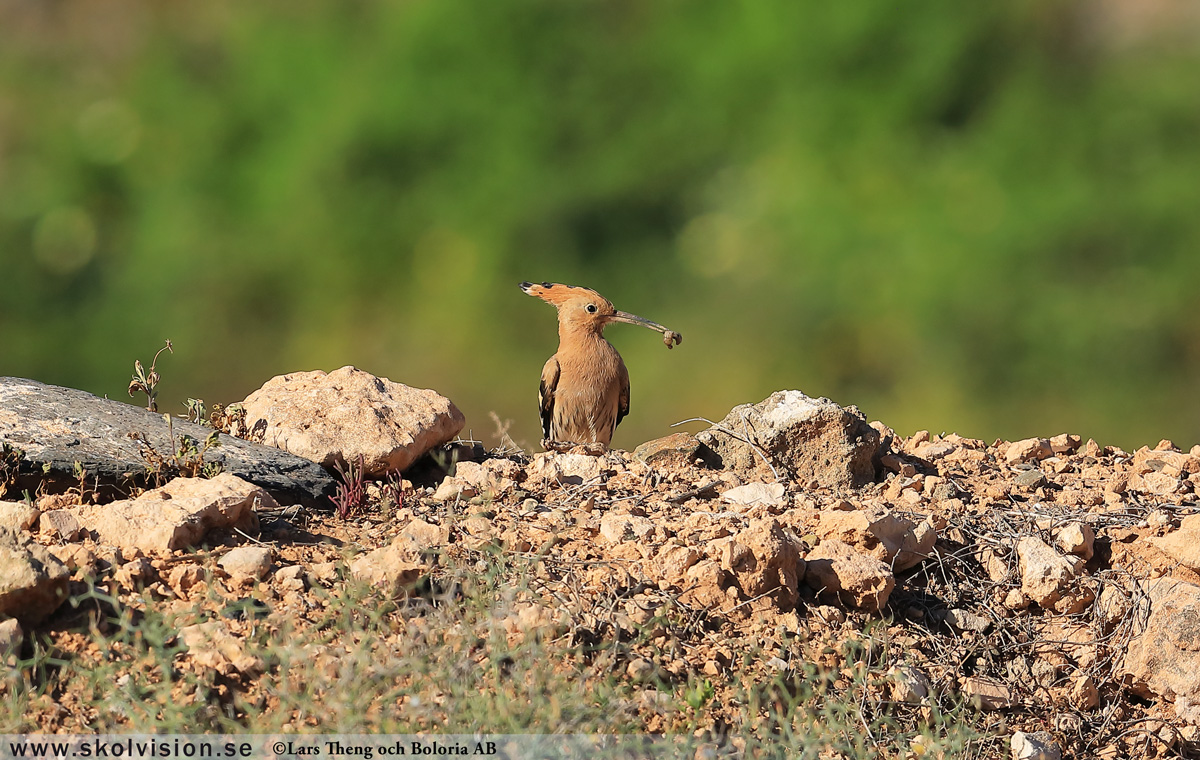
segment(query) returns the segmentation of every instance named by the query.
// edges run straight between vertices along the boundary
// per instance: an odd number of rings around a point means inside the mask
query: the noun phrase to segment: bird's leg
[[[546,438],[542,440],[541,444],[544,450],[549,451],[553,451],[557,453],[565,453],[578,444],[572,442],[556,441]]]

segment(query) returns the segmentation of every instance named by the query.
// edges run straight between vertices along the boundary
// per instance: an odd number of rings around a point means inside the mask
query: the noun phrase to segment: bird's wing
[[[628,372],[623,360],[618,359],[620,389],[616,420],[614,427],[619,424],[629,411],[630,401],[630,382]]]
[[[552,356],[545,364],[542,371],[539,392],[539,407],[544,439],[551,439],[551,426],[555,396],[555,391],[560,377],[560,367],[556,356]]]

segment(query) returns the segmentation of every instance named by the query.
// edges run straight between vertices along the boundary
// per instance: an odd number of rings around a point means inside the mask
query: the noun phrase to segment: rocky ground
[[[0,505],[0,549],[7,567],[28,566],[25,578],[0,582],[0,648],[10,652],[10,666],[38,640],[70,659],[94,656],[95,641],[81,634],[79,613],[59,600],[100,586],[124,605],[188,609],[259,603],[297,627],[316,626],[353,584],[372,584],[379,599],[428,597],[464,568],[484,573],[498,562],[520,559],[522,591],[496,620],[511,640],[531,635],[566,649],[612,638],[629,642],[611,669],[640,695],[631,703],[637,725],[647,732],[693,731],[715,739],[772,709],[746,703],[747,683],[777,683],[790,672],[818,673],[825,698],[848,698],[910,732],[957,708],[989,740],[975,746],[973,757],[1200,757],[1200,551],[1200,446],[1184,452],[1168,441],[1130,453],[1071,435],[991,442],[921,431],[905,438],[838,405],[788,392],[737,410],[697,435],[683,433],[601,457],[485,449],[468,441],[439,444],[403,476],[373,480],[351,466],[328,510],[280,505],[268,490],[230,474],[174,479],[121,501],[83,488]],[[227,688],[270,712],[263,663],[248,644],[254,619],[212,615],[174,632],[186,651],[176,668],[221,671]],[[30,703],[27,721],[41,731],[87,732],[97,725],[85,702],[64,694]],[[709,691],[701,725],[667,705],[673,685],[702,683]],[[914,732],[907,756],[936,756]]]

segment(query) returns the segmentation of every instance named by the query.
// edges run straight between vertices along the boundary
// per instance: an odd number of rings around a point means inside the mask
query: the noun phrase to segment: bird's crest
[[[541,299],[557,307],[563,304],[576,299],[589,299],[608,306],[608,312],[613,310],[612,303],[595,291],[584,287],[554,283],[544,282],[539,284],[527,282],[521,282],[520,287],[527,294]]]

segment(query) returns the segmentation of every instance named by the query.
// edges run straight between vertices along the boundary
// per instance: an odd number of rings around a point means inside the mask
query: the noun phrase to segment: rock
[[[186,563],[174,566],[168,576],[168,585],[181,594],[185,594],[197,584],[205,580],[205,573],[202,566],[192,563]]]
[[[403,528],[394,543],[415,557],[431,551],[435,551],[449,544],[450,534],[449,527],[444,525],[437,525],[418,519],[414,519]]]
[[[18,652],[24,640],[24,633],[18,620],[14,618],[0,620],[0,662],[5,662],[9,656]]]
[[[114,574],[118,583],[128,589],[140,589],[152,583],[158,579],[157,572],[150,560],[144,557],[138,557],[119,566]]]
[[[1081,672],[1074,675],[1069,682],[1067,696],[1069,703],[1075,710],[1084,712],[1092,710],[1099,706],[1099,691],[1094,679],[1086,673]]]
[[[962,609],[948,609],[942,616],[946,623],[958,631],[963,632],[969,631],[979,633],[985,633],[991,626],[991,621],[986,618]]]
[[[15,618],[25,627],[35,626],[56,610],[66,597],[70,572],[58,559],[45,548],[26,537],[0,528],[0,615]]]
[[[1110,632],[1127,617],[1132,607],[1129,595],[1126,591],[1108,582],[1102,588],[1096,600],[1095,609],[1098,620],[1106,633]]]
[[[179,630],[179,639],[185,647],[190,658],[203,667],[211,669],[225,676],[241,673],[252,677],[265,671],[265,663],[261,658],[250,655],[245,651],[245,644],[241,639],[233,635],[223,621],[211,621],[184,627]]]
[[[1021,591],[1045,609],[1059,612],[1061,602],[1066,598],[1071,582],[1082,569],[1085,560],[1078,557],[1063,557],[1039,538],[1032,536],[1025,536],[1018,541],[1016,549],[1020,563],[1022,583]]]
[[[600,534],[611,544],[644,539],[654,532],[654,524],[648,518],[621,513],[610,513],[601,518]]]
[[[751,521],[748,529],[736,535],[725,546],[721,556],[721,568],[730,573],[747,600],[766,596],[780,611],[793,611],[799,599],[798,583],[805,573],[805,562],[800,557],[800,546],[775,519],[759,519]]]
[[[780,506],[786,503],[784,498],[785,488],[782,483],[750,483],[745,485],[734,487],[721,494],[721,499],[728,503],[745,506],[755,506],[760,505],[770,507]]]
[[[361,455],[369,477],[407,469],[419,456],[451,440],[464,427],[465,417],[450,401],[431,390],[418,389],[375,376],[349,365],[328,373],[321,370],[291,373],[273,378],[244,400],[247,424],[252,431],[262,431],[263,442],[331,468],[336,463],[355,463]]]
[[[1200,458],[1192,454],[1184,454],[1177,451],[1157,449],[1153,450],[1143,447],[1133,454],[1132,468],[1135,473],[1164,472],[1178,476],[1200,472]]]
[[[35,381],[0,377],[0,441],[25,450],[29,481],[20,487],[33,488],[41,478],[44,465],[60,483],[75,484],[75,463],[108,489],[146,480],[148,466],[141,445],[129,435],[138,433],[159,455],[169,459],[179,448],[181,436],[187,435],[201,445],[213,430],[176,418],[168,424],[163,415],[117,401],[97,397],[83,391],[42,384]],[[222,434],[218,435],[219,445],[204,452],[203,462],[219,464],[224,473],[235,475],[268,491],[282,503],[328,506],[327,497],[335,491],[335,479],[317,464],[267,446]]]
[[[75,541],[81,531],[81,526],[73,513],[66,509],[55,509],[42,513],[40,520],[41,529],[64,541]]]
[[[715,560],[703,559],[685,571],[683,589],[680,599],[683,603],[703,609],[719,607],[728,602],[726,590],[732,583],[730,577]]]
[[[1091,526],[1086,523],[1074,522],[1063,527],[1056,536],[1056,544],[1063,552],[1081,557],[1085,560],[1090,560],[1094,554],[1095,533]]]
[[[440,503],[469,499],[477,495],[477,490],[473,485],[457,477],[446,476],[437,488],[431,498]]]
[[[94,576],[99,570],[100,560],[92,550],[79,544],[65,544],[67,545],[49,547],[49,551],[73,573],[77,570],[81,571],[81,575],[85,577]]]
[[[1200,572],[1200,514],[1194,514],[1182,519],[1179,528],[1161,537],[1151,537],[1147,539],[1150,544],[1174,559],[1182,565],[1196,572]]]
[[[95,533],[99,543],[125,548],[135,547],[143,551],[164,553],[198,544],[210,530],[237,528],[250,534],[258,530],[257,508],[274,508],[278,505],[265,490],[225,472],[213,478],[178,478],[160,488],[148,491],[135,499],[75,508],[72,512],[85,530]]]
[[[1143,474],[1134,474],[1129,477],[1127,483],[1127,488],[1132,491],[1162,496],[1171,496],[1184,490],[1184,483],[1178,476],[1170,475],[1164,472],[1150,472]]]
[[[626,674],[631,681],[636,682],[643,682],[648,680],[653,676],[655,668],[651,662],[643,658],[639,657],[631,661],[626,670]]]
[[[1040,438],[1030,438],[1014,442],[1006,449],[1005,460],[1011,464],[1044,459],[1054,455],[1050,442],[1046,439]]]
[[[398,598],[407,595],[420,579],[427,569],[426,565],[411,560],[409,553],[401,542],[398,540],[392,544],[357,557],[350,562],[350,573],[356,579],[379,589],[390,598]]]
[[[1061,760],[1062,756],[1061,750],[1050,733],[1042,731],[1029,733],[1018,731],[1011,736],[1010,744],[1013,760]]]
[[[521,470],[520,466],[508,460],[500,459],[492,459],[483,464],[472,462],[458,462],[455,466],[455,479],[473,488],[476,493],[494,498],[517,487],[515,477]]]
[[[1025,470],[1018,473],[1014,479],[1014,484],[1020,487],[1031,490],[1041,487],[1047,484],[1047,480],[1044,473],[1040,470],[1036,469]]]
[[[815,590],[847,595],[854,606],[870,611],[879,611],[885,606],[895,585],[895,579],[890,567],[876,558],[858,552],[852,546],[837,540],[824,540],[806,556],[806,583]]]
[[[693,465],[696,459],[703,459],[711,455],[695,436],[685,432],[681,432],[642,443],[633,452],[635,458],[649,465]]]
[[[925,559],[936,541],[936,531],[927,520],[917,524],[881,507],[849,511],[833,509],[823,510],[820,514],[816,534],[823,540],[831,539],[843,542],[892,566],[894,572],[901,572],[915,566]]]
[[[958,448],[957,444],[943,440],[937,441],[925,441],[915,446],[912,450],[912,454],[917,457],[924,460],[931,461],[944,458],[954,453]]]
[[[655,555],[653,567],[657,578],[665,580],[674,585],[679,585],[684,579],[684,575],[688,569],[701,560],[701,554],[691,547],[667,544]]]
[[[1200,586],[1167,577],[1162,577],[1147,582],[1145,590],[1150,599],[1150,611],[1144,625],[1126,649],[1123,675],[1133,693],[1146,698],[1161,698],[1174,702],[1183,696],[1193,703],[1200,702],[1200,680],[1195,675],[1200,672]]]
[[[891,679],[890,690],[892,700],[909,704],[920,704],[928,698],[933,689],[932,683],[922,671],[912,666],[892,667],[888,673]]]
[[[1057,454],[1072,453],[1080,447],[1081,443],[1081,437],[1077,435],[1063,433],[1049,439],[1049,444],[1053,454]]]
[[[786,474],[804,484],[816,481],[818,485],[837,488],[862,486],[875,479],[875,460],[879,446],[879,434],[855,408],[843,408],[826,398],[813,399],[798,391],[777,391],[762,402],[735,407],[719,424],[697,435],[697,439],[714,452],[715,458],[723,468],[762,474],[767,469],[760,456],[746,440],[753,442]]]
[[[962,679],[960,690],[967,701],[976,705],[978,709],[988,711],[1002,709],[1012,706],[1013,698],[1010,689],[1001,682],[995,679],[979,676],[973,676]]]
[[[39,518],[39,510],[20,502],[0,501],[0,530],[7,530],[15,534],[29,531]]]
[[[227,573],[234,578],[243,577],[258,580],[265,578],[270,571],[274,554],[270,548],[257,546],[240,546],[230,550],[219,560],[218,565]]]

